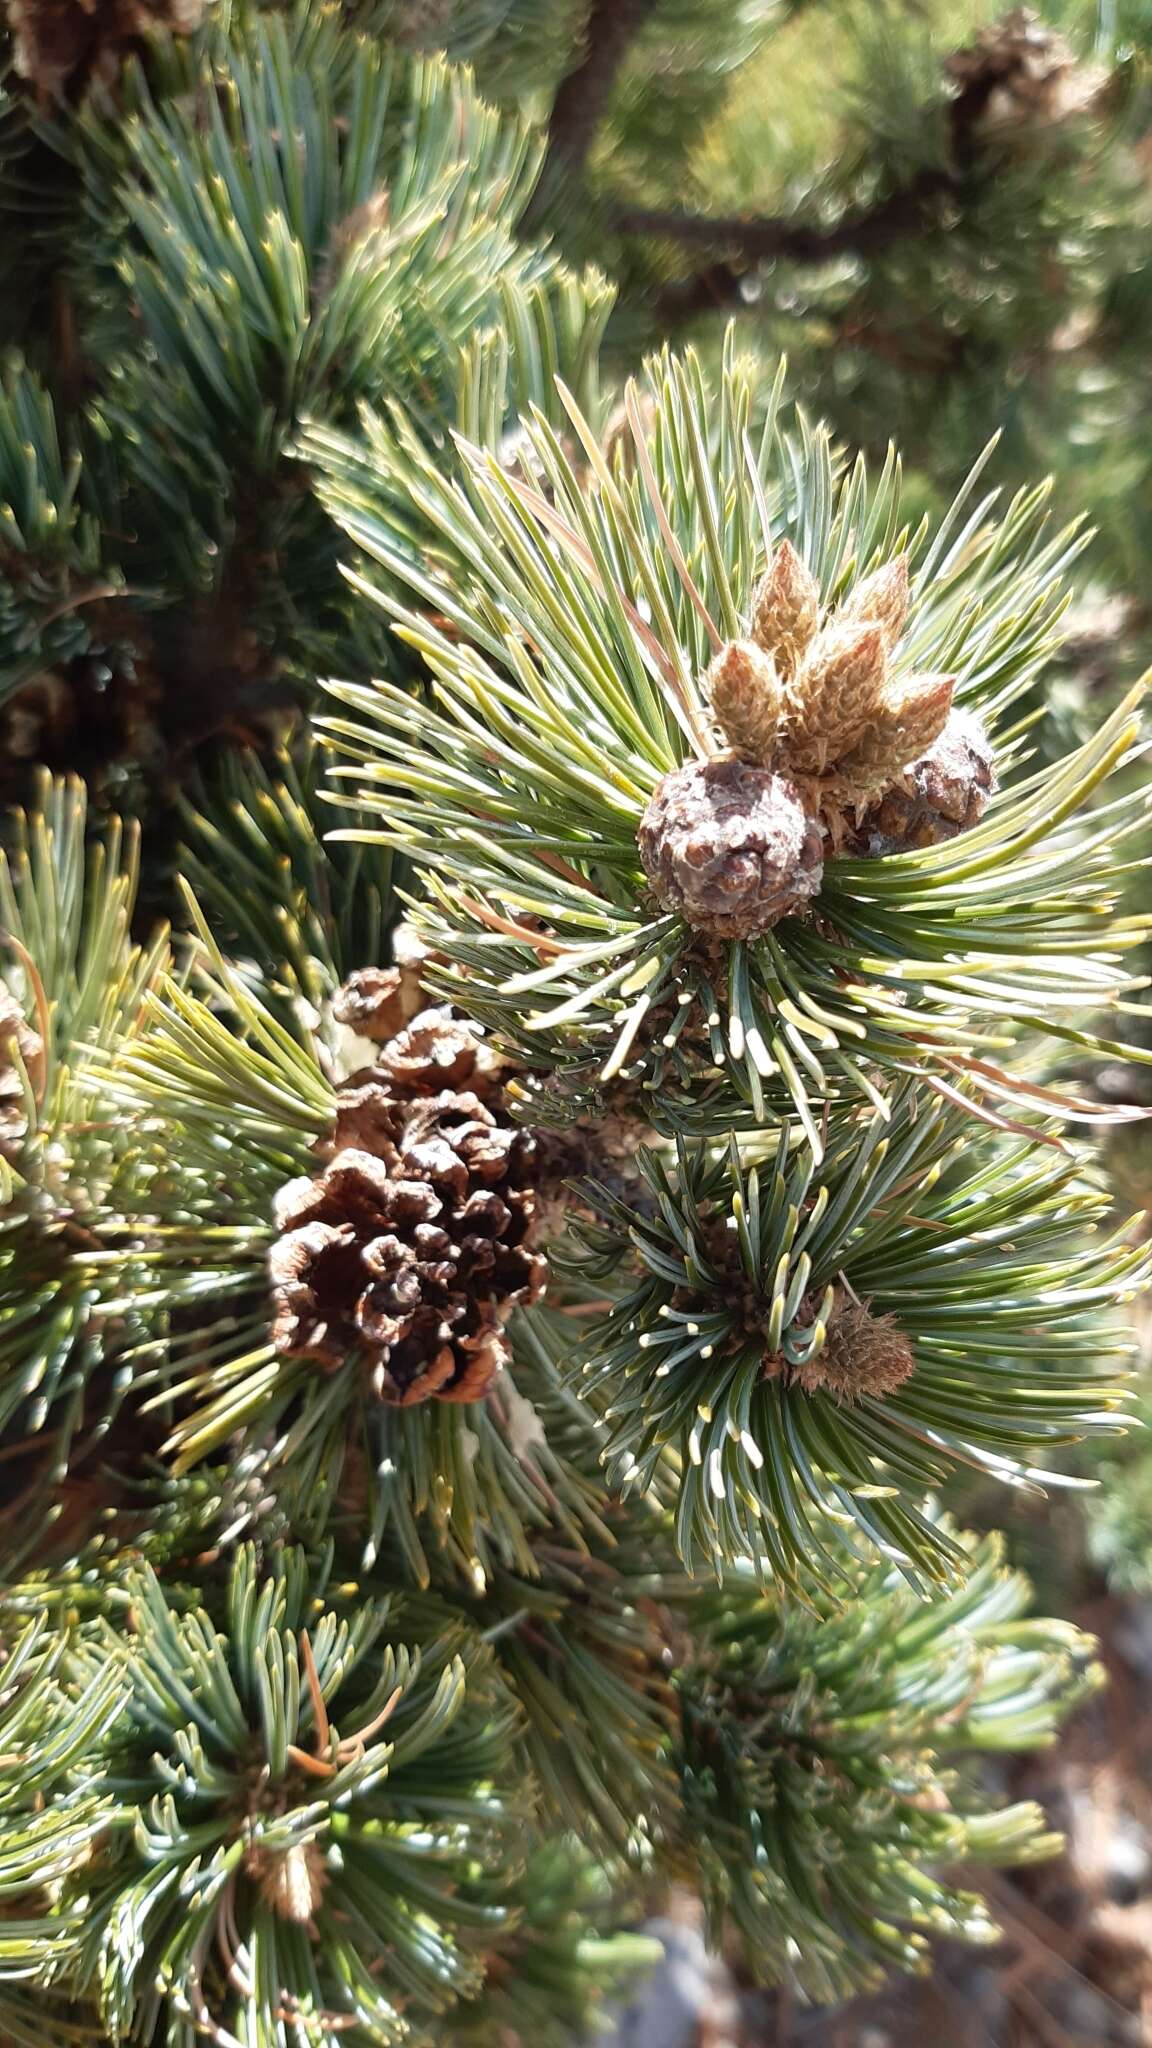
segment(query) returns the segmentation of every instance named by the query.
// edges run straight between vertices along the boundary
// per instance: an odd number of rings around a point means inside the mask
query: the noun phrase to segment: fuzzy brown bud
[[[885,690],[867,729],[850,750],[840,755],[835,766],[840,787],[861,792],[881,789],[897,780],[905,768],[928,750],[943,732],[951,711],[955,678],[913,674],[893,682]]]
[[[759,766],[771,765],[783,708],[783,692],[773,661],[754,642],[734,641],[721,648],[705,675],[705,689],[723,736],[741,760]]]
[[[790,772],[819,776],[857,744],[880,715],[885,698],[889,638],[883,625],[874,621],[835,620],[819,633],[793,684],[793,707],[781,758]]]
[[[857,583],[840,606],[838,617],[842,620],[874,622],[883,626],[887,632],[890,646],[900,637],[907,620],[910,600],[908,555],[903,552]]]
[[[773,660],[778,674],[785,680],[794,674],[816,632],[819,620],[820,598],[819,583],[786,538],[778,544],[769,567],[754,596],[752,612],[752,638]]]
[[[295,1925],[307,1926],[311,1923],[327,1882],[324,1854],[318,1842],[311,1840],[274,1851],[257,1842],[247,1851],[244,1861],[245,1872],[255,1883],[262,1898],[279,1917]]]
[[[822,877],[822,836],[818,825],[807,815],[792,784],[768,770],[725,758],[691,762],[661,778],[645,811],[638,833],[640,856],[657,898],[666,909],[678,912],[696,931],[717,938],[750,938],[762,935],[785,917],[803,912],[819,889]]]
[[[916,1360],[912,1345],[892,1315],[874,1316],[869,1307],[856,1301],[843,1290],[839,1290],[829,1319],[824,1346],[817,1355],[795,1370],[793,1381],[807,1393],[825,1392],[844,1405],[867,1399],[883,1399],[903,1385],[915,1370]]]

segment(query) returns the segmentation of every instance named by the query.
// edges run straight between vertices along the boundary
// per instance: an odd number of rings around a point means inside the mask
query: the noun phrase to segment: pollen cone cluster
[[[372,1392],[385,1403],[405,1406],[432,1398],[457,1402],[480,1399],[505,1360],[504,1323],[514,1304],[538,1299],[546,1277],[545,1260],[536,1250],[535,1139],[507,1116],[500,1070],[474,1028],[444,1008],[430,1008],[381,1046],[375,1065],[355,1073],[338,1091],[335,1128],[320,1171],[288,1182],[276,1197],[275,1218],[280,1234],[272,1248],[269,1267],[275,1306],[273,1342],[282,1354],[309,1357],[322,1371],[335,1372],[353,1359],[363,1362]],[[370,992],[360,984],[337,997],[336,1014],[354,1012],[362,1026]]]
[[[786,539],[779,544],[753,605],[753,626],[762,694],[774,700],[776,725],[759,764],[816,784],[815,800],[863,805],[889,787],[943,732],[952,707],[954,679],[902,670],[896,655],[909,610],[908,560],[902,555],[864,579],[822,620],[817,582]],[[725,690],[716,691],[715,672],[727,667],[723,650],[707,678],[716,720],[733,748],[744,751],[728,716]]]
[[[996,784],[992,751],[977,718],[953,708],[954,677],[920,673],[899,654],[909,610],[908,560],[902,554],[859,581],[837,606],[822,611],[818,582],[789,541],[782,540],[752,601],[749,638],[730,641],[718,651],[703,680],[723,752],[672,771],[659,781],[638,829],[642,862],[657,900],[710,939],[752,938],[808,908],[820,887],[828,853],[875,856],[938,843],[977,823]]]

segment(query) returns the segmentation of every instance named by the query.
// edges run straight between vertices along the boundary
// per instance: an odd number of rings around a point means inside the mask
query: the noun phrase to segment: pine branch
[[[617,204],[608,206],[607,223],[619,233],[653,238],[686,247],[701,246],[721,253],[698,271],[672,281],[647,296],[645,305],[658,327],[667,329],[703,313],[741,304],[751,266],[779,258],[814,268],[844,255],[874,257],[911,236],[937,231],[943,221],[955,231],[955,213],[962,186],[949,170],[927,165],[910,181],[869,206],[859,208],[826,225],[806,223],[793,216],[713,217],[680,210]]]
[[[531,453],[517,474],[477,449],[461,485],[415,455],[412,487],[437,546],[418,562],[398,540],[392,515],[360,495],[332,500],[350,538],[384,571],[362,582],[431,668],[433,701],[414,722],[410,695],[391,685],[333,687],[349,713],[327,721],[356,804],[427,879],[419,920],[443,960],[433,983],[504,1037],[530,1069],[640,1087],[657,1123],[706,1130],[780,1111],[798,1114],[819,1157],[822,1104],[878,1066],[889,1077],[916,1065],[946,1094],[973,1080],[993,1121],[1045,1100],[998,1058],[991,1017],[1081,1044],[1091,1016],[1135,985],[1099,948],[1137,944],[1140,931],[1071,879],[1074,846],[1114,900],[1139,804],[1121,797],[1103,834],[1085,835],[1078,815],[1137,739],[1139,690],[1059,770],[1021,778],[959,835],[942,818],[918,839],[851,838],[858,796],[826,812],[820,745],[795,767],[809,796],[792,804],[787,730],[776,765],[786,784],[772,823],[803,838],[768,869],[779,880],[803,873],[804,895],[765,896],[756,929],[732,920],[724,905],[756,868],[724,867],[722,843],[704,838],[681,872],[716,877],[716,897],[695,909],[657,876],[651,837],[683,789],[723,792],[709,666],[720,650],[744,645],[773,534],[804,562],[829,659],[853,661],[839,623],[872,587],[867,570],[911,573],[913,597],[893,653],[894,675],[1001,725],[1000,771],[1013,766],[1010,713],[1059,641],[1063,573],[1081,546],[1076,532],[1047,533],[1044,490],[1021,493],[996,521],[975,468],[934,538],[902,529],[895,455],[872,484],[861,461],[840,475],[825,430],[783,426],[779,387],[769,395],[758,453],[748,431],[754,396],[730,349],[718,392],[709,391],[696,358],[662,359],[630,401],[629,439],[613,473],[574,404],[569,407],[578,453],[541,421],[526,430]],[[1061,935],[1059,971],[1037,950],[1039,930]],[[876,624],[863,637],[885,677],[890,663]],[[808,818],[827,832],[823,882]],[[894,787],[909,758],[895,739]],[[824,917],[806,915],[815,888]]]
[[[944,105],[943,161],[925,162],[906,181],[827,222],[806,221],[796,215],[708,215],[690,209],[646,206],[609,197],[604,202],[605,226],[622,235],[649,238],[686,249],[704,248],[712,259],[695,273],[674,280],[646,299],[647,311],[662,330],[700,312],[740,303],[749,267],[782,259],[806,267],[816,267],[846,255],[872,260],[903,241],[944,231],[953,237],[963,233],[983,201],[987,184],[996,167],[981,126],[998,81],[994,71],[975,68]]]
[[[955,1887],[960,1862],[1010,1865],[1045,1859],[1058,1847],[1038,1806],[1025,1803],[990,1811],[971,1761],[981,1752],[1044,1746],[1071,1705],[1102,1682],[1092,1642],[1066,1623],[1024,1620],[1028,1583],[1001,1568],[999,1542],[961,1536],[968,1581],[956,1592],[921,1604],[891,1567],[847,1568],[846,1604],[781,1607],[770,1597],[752,1598],[745,1571],[711,1597],[694,1585],[684,1621],[710,1645],[681,1675],[686,1825],[718,1947],[725,1931],[737,1937],[754,1972],[824,2004],[879,1984],[893,1967],[920,1972],[930,1967],[929,1939],[946,1933],[980,1943],[997,1939],[983,1898]]]
[[[569,1378],[600,1416],[602,1453],[613,1487],[646,1489],[672,1449],[678,1547],[688,1566],[763,1549],[775,1577],[836,1576],[841,1566],[820,1535],[828,1487],[865,1537],[901,1556],[909,1576],[947,1576],[959,1562],[944,1530],[921,1514],[920,1501],[959,1467],[1029,1486],[1034,1453],[1119,1427],[1130,1337],[1111,1309],[1119,1294],[1147,1286],[1152,1264],[1140,1248],[1094,1237],[1109,1204],[1077,1167],[1016,1143],[973,1149],[963,1109],[924,1105],[911,1090],[893,1102],[890,1116],[828,1117],[827,1156],[817,1177],[807,1150],[762,1137],[728,1154],[678,1146],[675,1167],[640,1153],[654,1196],[648,1217],[601,1194],[607,1227],[572,1230],[587,1248],[582,1271],[609,1304],[606,1317],[569,1323]],[[1043,1337],[1028,1328],[1039,1290],[1047,1303]],[[1060,1330],[1061,1370],[1049,1367],[1053,1331]],[[989,1260],[996,1261],[995,1297],[989,1291]]]
[[[579,180],[623,63],[634,42],[661,0],[591,0],[582,35],[580,57],[561,82],[550,112],[545,157],[539,181],[522,217],[522,229],[535,228],[563,182]]]
[[[519,1712],[481,1638],[445,1609],[410,1607],[400,1619],[387,1596],[357,1600],[327,1584],[332,1560],[283,1549],[264,1578],[255,1548],[242,1547],[224,1584],[212,1580],[198,1599],[147,1569],[126,1575],[95,1622],[62,1635],[1,1722],[41,1717],[45,1729],[0,1802],[0,1852],[8,1895],[21,1896],[26,1918],[0,1927],[0,1977],[40,1975],[95,1999],[109,2035],[186,2041],[189,2014],[198,2034],[270,2044],[282,2019],[305,2010],[316,2048],[362,2048],[399,2037],[413,2016],[426,2024],[484,1982],[478,1930],[491,1942],[511,1920],[527,1800],[517,1774]],[[56,1795],[47,1814],[41,1787]]]
[[[818,264],[844,253],[870,255],[910,233],[921,231],[937,199],[957,193],[957,181],[949,171],[928,165],[910,181],[869,206],[859,208],[826,225],[806,223],[793,216],[710,216],[683,209],[650,207],[613,201],[606,207],[608,224],[619,232],[729,252],[753,263],[783,257],[805,264]]]

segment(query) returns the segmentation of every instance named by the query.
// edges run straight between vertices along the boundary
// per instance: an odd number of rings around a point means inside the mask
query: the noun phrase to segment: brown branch
[[[870,256],[922,229],[938,214],[941,200],[960,197],[960,184],[953,172],[933,165],[920,171],[909,183],[867,207],[855,209],[826,224],[806,222],[789,216],[708,216],[684,210],[617,204],[608,209],[607,225],[616,232],[713,250],[715,259],[690,276],[670,282],[648,306],[665,321],[684,318],[738,300],[748,271],[758,263],[777,258],[814,266],[848,254]]]
[[[842,255],[873,256],[897,242],[939,226],[948,201],[953,222],[960,219],[977,188],[981,170],[981,132],[993,81],[978,72],[954,95],[947,109],[948,162],[925,165],[908,181],[867,206],[857,207],[826,224],[802,221],[793,216],[709,216],[686,209],[647,207],[621,202],[607,205],[605,226],[622,235],[642,236],[711,252],[711,260],[693,274],[673,281],[648,301],[648,313],[665,326],[740,299],[747,274],[758,263],[778,259],[814,266]]]
[[[591,0],[583,30],[579,58],[560,83],[549,118],[545,154],[540,177],[521,224],[526,229],[537,225],[561,181],[579,178],[628,50],[660,0]]]
[[[608,221],[619,232],[724,250],[756,262],[780,256],[803,262],[816,262],[843,252],[868,253],[899,238],[920,223],[924,207],[956,187],[951,173],[932,166],[919,173],[913,181],[871,206],[851,212],[826,225],[807,223],[788,216],[708,216],[685,210],[616,203],[608,209]]]

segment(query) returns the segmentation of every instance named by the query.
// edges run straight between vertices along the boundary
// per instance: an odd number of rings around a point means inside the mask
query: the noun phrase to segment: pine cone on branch
[[[821,876],[802,849],[802,835],[787,828],[785,790],[833,850],[872,855],[936,843],[976,823],[997,783],[991,747],[977,720],[952,709],[955,683],[951,676],[920,673],[896,661],[910,610],[909,558],[902,553],[860,579],[832,610],[822,615],[817,581],[786,538],[779,543],[752,601],[752,639],[724,644],[706,671],[704,691],[729,754],[709,766],[714,782],[713,807],[723,791],[724,821],[701,827],[706,780],[698,763],[663,778],[648,807],[639,832],[642,859],[660,901],[716,936],[755,936],[818,892]],[[733,791],[740,786],[744,808],[753,800],[747,774],[758,769],[774,787],[771,803],[762,792],[746,819],[737,817]],[[762,864],[759,888],[763,912],[744,907],[756,893],[746,874],[748,850],[760,854],[773,869],[771,891]],[[732,891],[732,913],[716,923],[720,893]]]
[[[805,811],[792,784],[769,770],[726,757],[689,763],[665,775],[657,785],[639,827],[639,852],[656,897],[665,908],[678,912],[694,929],[713,938],[749,938],[762,935],[785,917],[803,911],[819,889],[822,876],[822,837],[818,826]]]
[[[955,709],[934,743],[875,804],[861,811],[841,850],[857,855],[880,856],[947,841],[978,823],[998,785],[991,743],[979,719],[969,713]]]
[[[12,37],[15,71],[47,97],[60,97],[75,78],[114,77],[120,62],[140,39],[158,27],[184,36],[197,30],[203,17],[205,0],[5,0],[5,9]]]
[[[275,1307],[273,1342],[282,1354],[312,1358],[324,1371],[335,1371],[357,1353],[369,1363],[371,1391],[384,1403],[407,1406],[433,1397],[456,1402],[481,1399],[505,1359],[504,1324],[512,1305],[540,1298],[547,1264],[536,1249],[535,1139],[506,1115],[499,1069],[473,1028],[444,1009],[430,1009],[382,1048],[378,1064],[353,1075],[339,1091],[330,1157],[318,1175],[288,1182],[277,1198],[275,1216],[280,1235],[269,1256]]]

